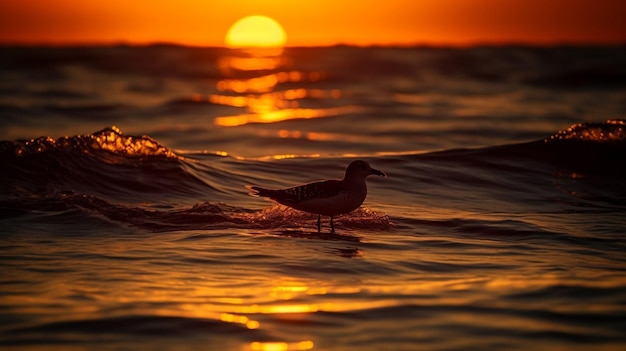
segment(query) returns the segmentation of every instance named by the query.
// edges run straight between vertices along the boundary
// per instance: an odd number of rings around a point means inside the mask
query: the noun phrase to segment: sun
[[[280,24],[270,17],[259,15],[254,15],[245,17],[240,19],[231,26],[228,31],[225,38],[225,42],[228,47],[235,48],[272,48],[283,47],[287,40],[286,33]]]

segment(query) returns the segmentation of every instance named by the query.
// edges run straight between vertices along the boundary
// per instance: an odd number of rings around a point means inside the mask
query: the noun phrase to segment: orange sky
[[[341,43],[362,45],[383,44],[438,44],[461,45],[510,42],[543,44],[564,43],[626,43],[626,1],[620,0],[299,0],[162,0],[140,1],[118,0],[0,0],[0,43],[39,44],[100,44],[124,42],[134,44],[165,42],[204,46],[222,46],[228,27],[241,17],[256,14],[269,16],[280,22],[288,34],[288,46],[330,45]]]

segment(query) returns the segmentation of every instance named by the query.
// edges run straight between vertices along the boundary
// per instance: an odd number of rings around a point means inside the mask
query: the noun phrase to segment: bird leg
[[[318,215],[317,226],[318,233],[320,233],[321,229],[321,215]]]
[[[330,216],[330,220],[331,232],[333,235],[335,232],[334,224],[333,220],[333,216]]]

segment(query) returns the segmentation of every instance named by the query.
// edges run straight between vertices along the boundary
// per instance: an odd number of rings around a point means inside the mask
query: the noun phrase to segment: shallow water
[[[624,48],[322,48],[288,49],[280,56],[247,55],[221,49],[158,46],[83,48],[2,48],[0,88],[0,157],[4,168],[0,175],[0,315],[0,346],[22,350],[151,349],[296,350],[607,349],[622,349],[626,344],[626,240],[626,157]],[[368,178],[369,194],[361,210],[336,218],[337,234],[330,234],[328,219],[323,219],[323,233],[316,233],[316,217],[248,196],[245,184],[280,187],[342,176],[346,164],[361,157],[390,176]]]

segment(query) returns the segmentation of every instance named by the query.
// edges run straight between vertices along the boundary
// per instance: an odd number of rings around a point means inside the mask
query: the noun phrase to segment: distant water
[[[216,48],[161,47],[0,48],[0,310],[0,348],[20,350],[113,350],[128,349],[185,350],[526,350],[530,349],[623,350],[626,344],[626,47],[352,48],[293,48],[278,52],[239,52]],[[369,177],[369,195],[361,210],[336,218],[337,235],[315,230],[316,217],[248,196],[245,184],[281,187],[327,178],[340,178],[348,162],[360,158],[389,174],[388,178]]]

